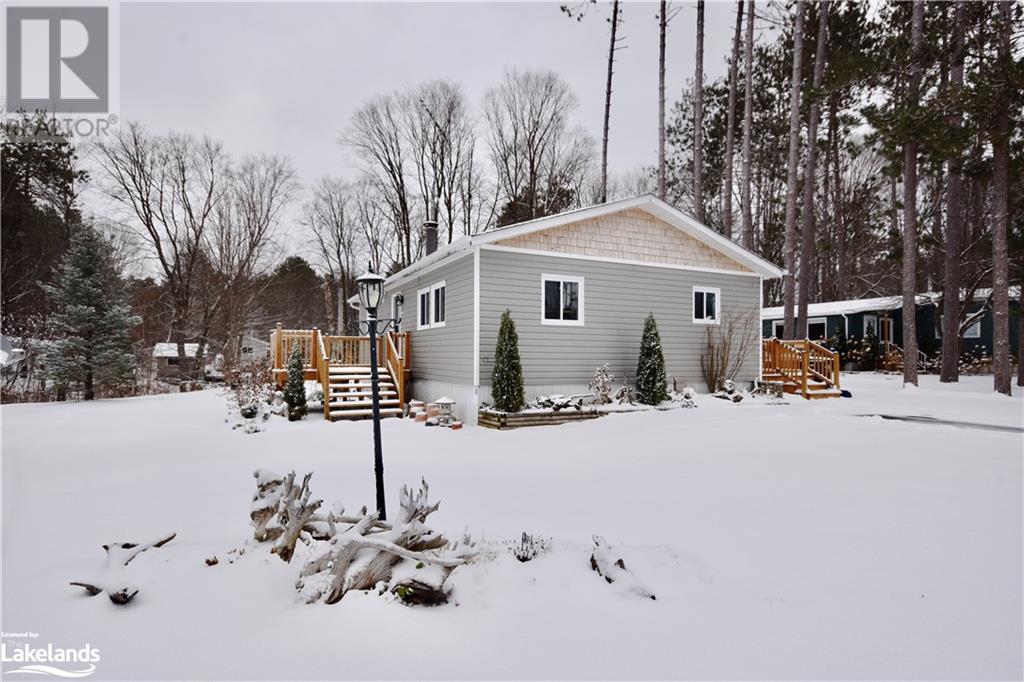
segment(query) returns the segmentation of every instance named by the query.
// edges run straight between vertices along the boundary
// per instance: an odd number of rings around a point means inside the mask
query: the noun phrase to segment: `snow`
[[[433,609],[404,607],[388,596],[355,592],[332,606],[302,604],[294,586],[304,557],[300,549],[289,566],[252,543],[248,512],[258,470],[313,472],[313,495],[355,509],[374,500],[370,421],[326,423],[316,413],[296,424],[274,416],[261,434],[231,430],[222,394],[212,391],[83,403],[3,405],[3,631],[39,633],[34,645],[100,649],[94,679],[487,679],[820,678],[1017,679],[1022,678],[1022,434],[860,415],[919,416],[1021,428],[1022,400],[991,394],[991,377],[968,377],[952,387],[926,375],[919,390],[904,390],[897,375],[842,376],[854,398],[772,404],[752,399],[735,404],[699,394],[697,409],[614,414],[591,421],[513,431],[425,429],[411,421],[384,420],[382,432],[389,510],[397,510],[399,487],[426,478],[441,505],[429,525],[455,538],[468,526],[485,556],[451,574],[455,603]],[[178,537],[160,550],[143,552],[130,565],[139,596],[125,608],[66,584],[96,575],[104,563],[103,543],[152,540],[174,530]],[[593,534],[604,536],[658,600],[622,594],[589,569]],[[525,532],[551,537],[551,550],[522,564],[504,546]]]
[[[808,304],[807,316],[821,316],[851,314],[862,312],[870,312],[896,309],[902,307],[902,295],[815,303]],[[762,308],[761,320],[774,320],[783,319],[785,309],[781,306]],[[917,305],[923,305],[941,300],[942,293],[929,291],[916,296],[915,300]],[[978,301],[986,300],[991,294],[991,288],[975,290],[973,300]],[[1021,287],[1012,285],[1009,289],[1009,296],[1011,300],[1019,300]],[[965,289],[962,296],[967,294]]]
[[[155,344],[153,348],[153,358],[171,358],[178,357],[178,349],[176,343],[168,342],[161,342]],[[185,357],[196,357],[199,345],[198,343],[184,343]]]

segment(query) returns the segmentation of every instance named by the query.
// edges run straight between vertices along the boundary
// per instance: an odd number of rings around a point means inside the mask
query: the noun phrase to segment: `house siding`
[[[450,384],[473,384],[472,358],[473,348],[473,259],[470,251],[452,261],[402,281],[398,287],[385,285],[385,315],[391,316],[391,296],[400,292],[404,299],[401,330],[411,332],[411,373],[413,383],[429,381]],[[446,285],[445,302],[446,321],[443,327],[428,329],[418,329],[417,309],[418,291],[444,280]],[[439,396],[427,396],[431,399]]]
[[[757,338],[761,279],[756,276],[710,272],[505,251],[482,248],[480,256],[480,362],[481,399],[487,398],[500,316],[507,309],[511,311],[519,337],[519,349],[528,393],[544,392],[545,387],[562,389],[583,388],[591,381],[595,368],[607,362],[619,382],[624,376],[633,382],[645,316],[652,311],[658,323],[668,375],[682,384],[704,387],[700,364],[707,326],[692,322],[692,286],[720,287],[724,316],[746,315],[752,325],[750,348],[737,379],[747,383],[757,378],[759,370],[759,345]],[[583,326],[558,326],[541,324],[541,274],[552,274],[583,277]]]

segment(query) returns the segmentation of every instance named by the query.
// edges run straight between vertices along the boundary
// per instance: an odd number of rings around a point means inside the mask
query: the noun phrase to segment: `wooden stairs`
[[[800,395],[806,399],[817,399],[841,397],[840,382],[839,354],[831,351],[809,340],[782,340],[775,338],[763,340],[762,351],[762,381],[781,383],[784,393]]]
[[[279,386],[287,379],[287,362],[296,347],[304,358],[304,379],[318,381],[322,387],[324,417],[330,421],[372,418],[372,387],[369,336],[334,336],[322,334],[319,330],[285,330],[279,326],[271,333],[272,370]],[[407,386],[411,376],[410,361],[410,336],[406,333],[386,332],[377,337],[377,350],[379,410],[381,417],[401,417],[407,397]]]

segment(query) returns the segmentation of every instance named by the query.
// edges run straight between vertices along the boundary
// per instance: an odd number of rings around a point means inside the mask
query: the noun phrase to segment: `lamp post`
[[[361,305],[366,312],[366,324],[370,345],[371,384],[374,451],[374,466],[377,510],[381,520],[386,520],[386,501],[384,487],[382,450],[381,445],[379,399],[379,386],[377,340],[378,331],[385,332],[390,325],[399,323],[396,319],[377,320],[377,312],[382,302],[385,277],[369,271],[357,279],[358,288]],[[378,323],[382,323],[382,327],[378,330]]]

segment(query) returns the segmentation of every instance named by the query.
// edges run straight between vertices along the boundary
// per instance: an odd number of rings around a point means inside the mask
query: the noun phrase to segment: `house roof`
[[[809,317],[814,317],[849,314],[897,309],[902,306],[902,295],[815,303],[809,304],[807,313]],[[761,320],[780,320],[784,318],[784,310],[782,306],[762,308]],[[940,302],[942,297],[941,292],[925,292],[916,296],[917,305]],[[991,294],[991,289],[979,289],[974,292],[973,300],[978,301],[986,300]],[[1016,300],[1020,299],[1020,286],[1009,287],[1009,295],[1011,299]],[[965,290],[960,296],[967,295]]]
[[[423,258],[388,278],[386,283],[393,285],[404,280],[429,267],[462,254],[474,246],[490,244],[497,241],[528,234],[631,209],[643,210],[710,247],[725,254],[754,272],[768,278],[775,278],[783,275],[784,271],[773,264],[700,223],[690,216],[652,195],[648,194],[569,211],[521,223],[458,239],[450,244],[439,247],[437,251]],[[358,305],[358,295],[348,298],[349,303]]]
[[[154,345],[153,350],[153,358],[165,358],[178,357],[177,344],[172,342],[162,342]],[[184,343],[186,357],[195,357],[198,350],[198,343]]]

